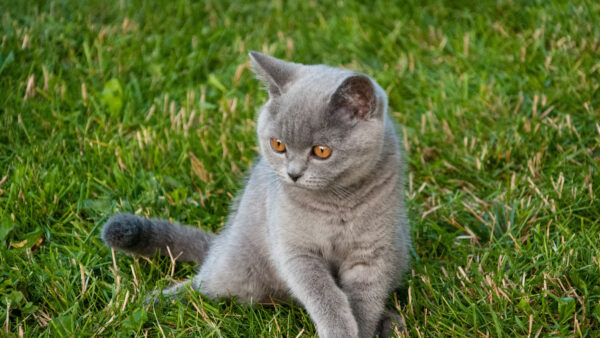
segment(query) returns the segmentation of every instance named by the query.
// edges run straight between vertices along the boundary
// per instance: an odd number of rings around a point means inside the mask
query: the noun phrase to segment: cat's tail
[[[189,261],[201,263],[207,252],[215,235],[197,228],[175,224],[163,220],[143,218],[132,214],[118,214],[113,216],[104,224],[101,235],[104,242],[109,246],[119,250],[144,256],[151,256],[157,253],[169,257],[169,249],[173,258],[177,258],[178,261]]]

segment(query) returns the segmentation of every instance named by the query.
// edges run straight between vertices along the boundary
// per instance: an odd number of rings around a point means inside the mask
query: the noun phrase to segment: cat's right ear
[[[284,92],[286,85],[293,81],[295,75],[300,65],[298,64],[288,62],[260,53],[254,51],[250,51],[249,54],[251,62],[251,67],[257,78],[265,84],[271,96],[279,96]]]

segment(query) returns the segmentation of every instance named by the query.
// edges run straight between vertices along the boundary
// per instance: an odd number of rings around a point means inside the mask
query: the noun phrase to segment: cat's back
[[[256,164],[252,168],[248,176],[247,181],[243,190],[238,196],[234,202],[231,215],[228,223],[233,224],[241,224],[240,226],[246,228],[254,228],[255,230],[264,226],[266,215],[266,201],[268,197],[270,186],[277,184],[276,175],[260,155],[256,160]]]

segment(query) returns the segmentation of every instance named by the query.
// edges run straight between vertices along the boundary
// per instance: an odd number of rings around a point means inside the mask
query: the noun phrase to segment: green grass
[[[254,112],[267,97],[249,70],[247,51],[253,49],[302,63],[325,63],[359,70],[372,76],[387,90],[394,119],[399,122],[409,168],[406,193],[414,241],[413,268],[405,286],[390,301],[404,317],[410,336],[599,336],[600,327],[600,3],[596,1],[407,1],[395,6],[379,2],[366,6],[356,1],[321,3],[310,1],[254,5],[220,1],[27,1],[0,1],[0,335],[121,335],[310,336],[317,334],[307,314],[299,306],[269,305],[253,307],[214,302],[195,294],[185,301],[147,306],[142,302],[147,293],[193,275],[195,267],[159,258],[148,260],[112,253],[100,241],[99,228],[111,214],[122,211],[169,219],[217,231],[222,227],[231,200],[256,155]]]

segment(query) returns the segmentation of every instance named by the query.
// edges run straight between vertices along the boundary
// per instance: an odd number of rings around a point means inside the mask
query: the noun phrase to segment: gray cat
[[[190,281],[176,285],[163,293],[173,294],[190,285],[212,299],[235,296],[238,302],[258,302],[293,297],[305,307],[315,324],[320,337],[369,337],[386,332],[398,317],[385,310],[386,299],[399,284],[409,265],[410,240],[403,196],[403,160],[393,123],[387,112],[387,98],[383,89],[365,74],[321,65],[305,65],[286,62],[260,53],[250,52],[252,69],[268,89],[269,99],[259,112],[257,133],[261,156],[252,170],[245,188],[237,200],[226,225],[219,235],[165,221],[146,219],[129,214],[114,215],[102,228],[102,238],[110,247],[141,255],[168,254],[167,248],[180,259],[202,263],[198,274]]]

